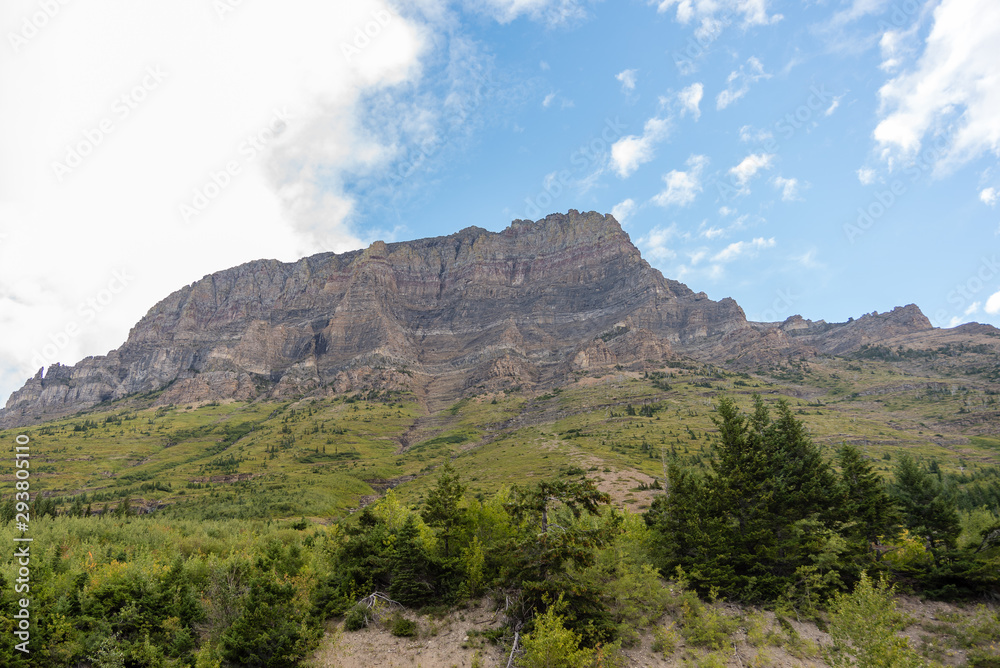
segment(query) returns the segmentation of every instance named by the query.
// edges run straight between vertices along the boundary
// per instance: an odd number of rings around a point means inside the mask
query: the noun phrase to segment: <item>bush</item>
[[[348,611],[345,617],[344,624],[345,629],[349,631],[356,631],[366,627],[368,622],[365,607],[357,605]]]
[[[704,604],[693,591],[685,591],[681,596],[680,604],[682,615],[682,622],[681,633],[687,642],[694,646],[720,650],[728,646],[730,635],[736,631],[738,626],[737,620],[726,615],[712,606]]]
[[[595,665],[611,667],[619,664],[617,643],[601,648],[580,648],[581,636],[564,626],[563,617],[557,614],[556,609],[562,605],[561,598],[557,603],[549,607],[546,613],[535,618],[535,627],[532,633],[524,636],[524,654],[518,663],[521,668],[588,668]]]
[[[416,622],[405,618],[397,613],[391,620],[390,625],[391,634],[398,637],[413,637],[417,635],[418,626]]]
[[[893,588],[883,579],[875,585],[865,572],[851,594],[840,594],[834,598],[829,626],[834,645],[831,651],[826,652],[829,663],[833,666],[856,666],[860,668],[921,668],[927,665],[910,645],[907,638],[897,635],[906,625],[906,616],[897,611],[893,597]]]

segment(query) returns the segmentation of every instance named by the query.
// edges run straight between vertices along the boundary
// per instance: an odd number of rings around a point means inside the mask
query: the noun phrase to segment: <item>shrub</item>
[[[393,635],[399,637],[411,637],[416,636],[418,627],[416,622],[405,618],[397,613],[391,620],[390,625],[390,630]]]
[[[893,588],[883,578],[875,585],[865,572],[851,594],[839,594],[833,600],[832,611],[829,627],[834,643],[832,650],[826,652],[829,663],[833,666],[856,666],[860,668],[921,668],[927,665],[909,644],[909,640],[896,634],[906,626],[906,616],[897,611],[893,597]]]
[[[348,611],[345,616],[344,625],[345,629],[349,631],[356,631],[366,627],[368,622],[366,612],[363,606],[357,605]]]

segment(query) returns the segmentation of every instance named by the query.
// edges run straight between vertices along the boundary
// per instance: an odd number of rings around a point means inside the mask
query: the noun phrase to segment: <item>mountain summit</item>
[[[577,370],[612,365],[636,365],[680,355],[707,362],[750,364],[792,356],[845,351],[889,337],[932,329],[929,321],[914,305],[840,324],[808,321],[796,316],[781,323],[750,323],[734,299],[714,301],[650,267],[613,216],[572,210],[536,221],[516,220],[499,234],[473,226],[451,235],[398,243],[373,242],[367,249],[340,254],[321,253],[290,264],[261,259],[207,276],[160,301],[133,327],[124,345],[104,356],[87,358],[73,366],[52,365],[11,396],[0,416],[0,427],[7,428],[65,415],[111,400],[156,392],[155,402],[163,404],[372,390],[412,390],[425,403],[437,408],[473,390],[556,385]]]

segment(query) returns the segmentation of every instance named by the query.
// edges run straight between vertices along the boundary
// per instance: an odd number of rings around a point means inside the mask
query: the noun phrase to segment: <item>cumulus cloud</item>
[[[686,163],[689,169],[687,171],[673,170],[663,177],[666,187],[652,199],[655,203],[663,207],[675,205],[682,206],[690,204],[702,190],[701,176],[704,169],[709,162],[707,157],[703,155],[691,155]]]
[[[730,73],[727,79],[727,88],[717,95],[716,104],[718,110],[722,110],[742,98],[749,90],[751,85],[762,79],[770,78],[770,74],[765,73],[761,61],[755,57],[750,57],[745,65],[741,65],[739,69]]]
[[[261,257],[290,261],[320,251],[347,251],[379,238],[391,240],[396,230],[361,229],[359,212],[368,202],[389,199],[359,196],[358,182],[390,182],[393,194],[407,190],[408,176],[448,154],[443,137],[458,138],[492,107],[482,82],[488,72],[474,42],[451,30],[447,4],[429,1],[403,16],[386,0],[357,0],[347,3],[301,0],[284,3],[232,3],[172,0],[169,11],[134,11],[117,0],[64,4],[57,18],[27,40],[18,37],[22,19],[39,12],[36,0],[8,0],[0,11],[8,55],[0,60],[0,87],[10,99],[31,100],[30,104],[0,105],[0,218],[9,237],[0,246],[0,394],[5,396],[43,365],[76,362],[84,356],[103,354],[121,344],[133,324],[159,299],[209,273]],[[546,21],[571,17],[573,2],[482,2],[511,19],[519,15]],[[100,310],[88,309],[87,302],[101,297]]]
[[[996,315],[1000,314],[1000,290],[990,296],[986,301],[984,308],[985,312],[992,315]]]
[[[985,204],[991,207],[995,205],[1000,197],[1000,193],[994,187],[989,187],[982,190],[979,195],[979,199]]]
[[[766,239],[759,237],[748,242],[742,241],[731,243],[724,249],[712,257],[712,262],[725,263],[731,262],[742,257],[751,257],[756,256],[759,250],[774,247],[776,243],[774,238]]]
[[[750,143],[761,143],[769,140],[773,138],[773,133],[767,130],[754,128],[749,125],[743,125],[739,131],[740,141]]]
[[[635,90],[636,84],[636,78],[638,70],[634,69],[626,69],[616,75],[616,79],[621,83],[623,93],[629,93]]]
[[[464,5],[469,8],[482,13],[504,24],[509,23],[523,16],[552,25],[559,25],[585,18],[587,14],[584,0],[464,0]]]
[[[886,82],[879,91],[881,119],[874,131],[874,137],[883,158],[892,165],[898,160],[912,159],[930,138],[936,139],[942,149],[934,162],[936,173],[947,172],[989,151],[1000,155],[1000,87],[997,83],[996,63],[1000,61],[1000,4],[992,0],[943,0],[933,11],[933,24],[918,59],[897,76]]]
[[[620,224],[624,226],[636,208],[636,204],[633,199],[629,198],[615,205],[612,209],[611,214]]]
[[[676,20],[683,24],[696,23],[701,30],[713,29],[717,31],[732,22],[734,17],[741,17],[743,26],[766,25],[779,21],[783,18],[781,14],[768,14],[768,0],[661,0],[656,8],[659,13],[665,13],[676,7]]]
[[[669,118],[651,118],[645,123],[643,136],[631,135],[624,137],[613,144],[611,151],[611,161],[618,175],[622,178],[628,178],[640,165],[650,162],[654,157],[654,149],[656,145],[668,137],[671,129],[671,123]]]
[[[784,178],[780,176],[775,176],[772,180],[772,184],[782,192],[782,201],[793,201],[799,199],[799,181],[795,178]]]
[[[639,247],[643,249],[644,256],[654,260],[665,260],[674,259],[677,255],[676,251],[670,248],[670,243],[678,234],[676,225],[673,224],[668,227],[656,226],[638,240]]]
[[[699,106],[703,96],[703,83],[697,82],[681,90],[678,95],[678,99],[682,106],[681,111],[682,115],[685,113],[690,113],[696,121],[700,116],[700,110]]]
[[[875,182],[877,174],[874,169],[868,168],[859,168],[856,173],[859,181],[862,185],[869,185]]]
[[[729,172],[734,178],[737,184],[741,187],[745,187],[756,175],[760,170],[771,168],[775,155],[761,153],[759,154],[752,154],[743,159],[739,164],[729,170]]]

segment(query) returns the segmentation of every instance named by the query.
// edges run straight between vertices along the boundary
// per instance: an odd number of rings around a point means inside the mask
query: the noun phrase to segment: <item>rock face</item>
[[[289,264],[263,259],[213,274],[162,299],[131,331],[125,344],[105,356],[88,358],[71,367],[53,365],[12,395],[0,416],[0,427],[13,427],[72,413],[105,401],[158,391],[155,401],[163,404],[381,389],[411,389],[429,403],[448,403],[473,388],[498,389],[515,385],[545,385],[559,382],[575,369],[635,363],[681,354],[708,361],[758,361],[780,355],[846,350],[883,335],[931,327],[915,305],[840,325],[788,319],[785,323],[748,323],[740,306],[729,297],[715,302],[651,268],[612,216],[572,211],[535,222],[518,220],[498,234],[474,226],[448,236],[389,244],[379,241],[362,251],[317,255]]]

